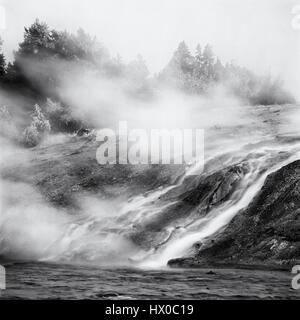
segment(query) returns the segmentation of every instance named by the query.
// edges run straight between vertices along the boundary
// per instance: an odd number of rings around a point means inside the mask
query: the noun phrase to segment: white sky
[[[291,27],[292,13],[292,7],[296,4],[300,4],[300,0],[168,0],[38,0],[0,0],[6,11],[6,30],[0,30],[0,34],[5,42],[5,51],[8,57],[12,58],[12,51],[17,48],[17,44],[22,40],[24,26],[29,26],[37,17],[46,22],[52,27],[61,30],[76,31],[80,26],[104,43],[113,55],[119,53],[127,61],[133,59],[138,54],[142,54],[146,61],[151,72],[158,72],[168,61],[180,41],[185,40],[193,52],[198,42],[202,45],[209,43],[213,45],[215,53],[225,62],[232,60],[259,73],[270,72],[275,75],[280,74],[288,87],[295,95],[298,87],[299,75],[299,53],[300,30],[296,30]]]

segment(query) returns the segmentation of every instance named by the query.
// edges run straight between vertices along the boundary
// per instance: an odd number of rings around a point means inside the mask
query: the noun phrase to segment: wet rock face
[[[174,265],[199,265],[211,262],[223,264],[229,263],[252,264],[271,264],[275,265],[290,264],[294,264],[300,261],[300,161],[295,161],[267,177],[263,187],[259,193],[245,210],[239,213],[232,221],[222,233],[202,247],[198,254],[194,258],[177,260],[170,263]]]
[[[238,186],[241,180],[249,170],[248,166],[245,164],[238,164],[224,169],[216,172],[210,175],[201,177],[197,187],[183,195],[183,201],[188,204],[194,204],[192,205],[202,204],[206,204],[209,210],[213,206],[221,203],[229,199]]]
[[[186,179],[183,183],[179,185],[163,196],[158,205],[163,207],[164,203],[169,203],[175,200],[175,203],[158,213],[151,219],[143,221],[143,224],[137,226],[137,230],[133,231],[130,236],[133,241],[144,248],[158,247],[162,244],[171,239],[172,235],[179,228],[183,228],[191,222],[192,217],[205,216],[215,206],[221,204],[232,197],[233,193],[239,188],[241,180],[249,170],[248,166],[243,163],[239,163],[206,175]]]

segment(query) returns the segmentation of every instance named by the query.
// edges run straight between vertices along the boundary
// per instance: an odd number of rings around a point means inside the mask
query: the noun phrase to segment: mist
[[[126,265],[130,256],[138,252],[138,248],[124,236],[108,231],[115,226],[114,220],[120,210],[122,199],[106,200],[101,200],[94,196],[87,194],[82,194],[77,200],[80,206],[77,210],[57,207],[47,201],[37,188],[28,183],[12,181],[2,177],[0,183],[0,205],[1,209],[0,222],[0,256],[13,261],[42,261],[105,265]],[[2,150],[1,161],[2,174],[11,167],[15,168],[21,165],[28,165],[32,159],[32,154],[23,149],[11,144],[8,140],[1,139],[1,146]]]
[[[88,73],[74,74],[63,81],[61,89],[61,95],[68,104],[73,106],[74,110],[76,116],[83,119],[99,128],[103,127],[114,128],[118,125],[119,121],[127,121],[129,126],[133,128],[151,129],[156,128],[161,129],[165,128],[169,129],[176,128],[182,129],[187,128],[201,128],[205,129],[216,125],[223,126],[229,126],[234,123],[237,125],[245,124],[246,120],[246,111],[243,107],[238,99],[228,94],[224,88],[217,88],[213,90],[209,96],[205,97],[189,95],[181,92],[170,89],[162,89],[155,92],[148,99],[142,99],[137,95],[131,93],[135,88],[133,83],[133,85],[123,80],[116,81]]]
[[[28,26],[38,17],[55,28],[74,32],[81,27],[107,45],[113,57],[119,54],[128,62],[134,59],[137,54],[142,54],[148,64],[151,73],[157,73],[166,65],[173,50],[181,40],[185,40],[191,49],[195,49],[197,44],[211,43],[215,49],[216,54],[225,62],[235,61],[239,64],[249,68],[260,74],[270,73],[275,76],[281,76],[284,80],[287,89],[299,98],[299,82],[298,72],[299,68],[298,52],[299,32],[291,27],[292,16],[291,11],[296,2],[292,0],[247,0],[242,2],[235,0],[214,0],[164,1],[163,5],[159,0],[149,2],[133,0],[124,2],[120,0],[106,1],[90,0],[87,5],[78,0],[53,1],[42,3],[36,0],[30,0],[25,3],[15,0],[4,1],[0,3],[6,8],[7,25],[5,30],[0,31],[1,36],[5,42],[5,53],[12,61],[12,53],[22,38],[24,26]]]

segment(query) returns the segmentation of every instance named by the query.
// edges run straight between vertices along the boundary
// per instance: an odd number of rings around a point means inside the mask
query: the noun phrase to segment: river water
[[[102,300],[141,299],[147,300],[158,299],[193,299],[197,300],[226,299],[300,299],[300,291],[293,290],[291,286],[292,274],[288,272],[278,271],[270,271],[227,269],[192,269],[184,270],[178,269],[151,270],[115,268],[106,269],[86,266],[35,263],[9,264],[6,269],[7,275],[7,290],[1,292],[1,299],[98,299]]]

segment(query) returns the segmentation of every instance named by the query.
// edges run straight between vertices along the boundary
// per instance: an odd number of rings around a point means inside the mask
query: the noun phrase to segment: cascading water
[[[267,176],[291,162],[300,158],[300,145],[293,143],[292,144],[268,146],[264,145],[259,147],[253,146],[250,151],[248,146],[240,150],[239,156],[229,157],[226,166],[245,161],[250,169],[241,180],[238,187],[228,200],[211,209],[205,216],[198,216],[193,208],[190,213],[183,221],[172,221],[158,232],[150,233],[153,238],[158,237],[157,242],[149,248],[140,247],[138,242],[133,244],[130,235],[136,226],[143,225],[148,221],[154,221],[177,203],[179,199],[173,199],[169,201],[160,201],[165,196],[168,200],[168,194],[186,182],[184,176],[178,184],[159,189],[145,195],[140,195],[121,205],[114,214],[108,214],[75,221],[67,228],[61,238],[56,241],[50,250],[54,255],[47,256],[46,260],[55,260],[87,262],[103,265],[129,265],[144,268],[159,268],[166,267],[169,260],[187,255],[195,243],[204,241],[224,228],[242,209],[246,208],[262,187]]]
[[[287,133],[276,136],[273,131],[258,130],[256,135],[251,136],[251,132],[244,128],[241,135],[230,127],[225,133],[213,130],[207,134],[206,153],[206,163],[203,175],[209,178],[227,168],[241,165],[247,169],[237,178],[238,184],[234,186],[232,193],[210,206],[205,203],[206,211],[199,213],[198,207],[202,205],[201,201],[188,205],[182,199],[183,195],[192,188],[197,188],[197,177],[191,177],[192,167],[173,185],[166,185],[150,192],[136,196],[127,201],[101,201],[94,195],[81,202],[82,206],[75,215],[45,203],[39,192],[25,185],[2,181],[4,186],[1,194],[2,208],[0,219],[0,256],[7,256],[11,258],[74,263],[74,262],[114,266],[128,265],[137,267],[158,268],[165,267],[170,259],[177,258],[191,254],[194,243],[205,241],[219,232],[242,210],[247,207],[262,187],[267,176],[293,161],[299,159],[300,145],[297,133]],[[196,185],[190,183],[191,178],[196,180]],[[11,163],[11,157],[4,162]],[[13,158],[18,159],[13,151]]]
[[[147,267],[154,268],[166,266],[169,260],[182,257],[186,255],[195,243],[202,241],[212,236],[225,227],[240,211],[248,206],[255,196],[261,189],[267,176],[273,172],[278,170],[285,165],[300,158],[300,152],[298,151],[295,155],[273,166],[262,174],[260,166],[256,167],[252,166],[251,171],[246,175],[241,183],[240,190],[234,193],[231,199],[219,207],[213,210],[207,216],[198,219],[186,228],[181,228],[179,232],[169,241],[155,253],[140,263],[140,267]],[[266,157],[260,161],[267,161]]]

